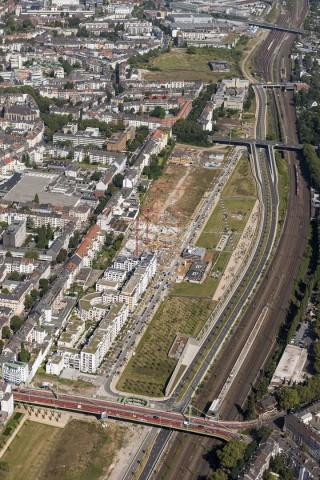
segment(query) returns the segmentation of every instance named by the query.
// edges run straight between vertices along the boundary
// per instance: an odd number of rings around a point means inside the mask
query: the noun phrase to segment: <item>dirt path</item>
[[[185,172],[176,185],[174,191],[170,192],[167,199],[164,203],[162,207],[162,212],[165,212],[169,206],[178,201],[181,196],[185,193],[183,189],[182,188],[183,184],[189,175],[190,173],[190,167],[187,167]]]

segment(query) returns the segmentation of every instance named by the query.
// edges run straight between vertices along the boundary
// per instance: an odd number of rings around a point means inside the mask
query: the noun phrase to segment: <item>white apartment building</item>
[[[65,362],[64,361],[64,357],[58,354],[51,358],[50,358],[46,364],[46,372],[47,374],[56,375],[60,375],[64,367]]]
[[[17,69],[21,69],[22,67],[22,61],[23,63],[22,57],[20,54],[16,53],[12,53],[10,57],[10,66],[12,70]]]
[[[104,278],[109,281],[118,282],[122,282],[125,280],[127,273],[125,269],[121,269],[108,267],[104,272]]]
[[[4,381],[0,381],[0,408],[1,412],[4,412],[8,414],[8,417],[10,417],[14,410],[14,405],[12,389],[11,385],[5,383]]]
[[[122,303],[114,303],[110,310],[100,324],[98,328],[91,337],[87,345],[82,350],[80,354],[80,370],[89,373],[96,373],[98,368],[111,345],[126,321],[128,317],[128,307]]]
[[[71,348],[79,341],[82,335],[85,331],[85,324],[83,321],[74,319],[69,322],[65,330],[60,336],[57,343],[58,347],[62,347]]]
[[[17,361],[8,362],[3,364],[2,371],[2,376],[5,381],[10,384],[15,385],[19,385],[26,382],[28,377],[29,371],[29,367],[27,363]]]
[[[119,270],[124,270],[127,272],[129,272],[135,268],[139,263],[139,259],[140,258],[131,256],[129,257],[123,256],[119,256],[117,257],[116,257],[113,263],[113,268]]]
[[[116,293],[120,288],[121,286],[122,285],[118,282],[107,280],[104,278],[100,279],[99,279],[96,284],[96,291],[102,293],[100,292],[104,292],[106,290],[110,290]]]
[[[108,5],[107,5],[106,9],[105,9],[108,14],[112,14],[112,17],[116,19],[124,19],[130,15],[133,10],[133,5],[127,4],[122,4],[112,3]]]
[[[249,81],[244,79],[234,78],[222,80],[218,87],[216,94],[212,95],[212,100],[214,108],[218,108],[222,106],[226,109],[243,110],[243,103],[246,97],[249,86]]]

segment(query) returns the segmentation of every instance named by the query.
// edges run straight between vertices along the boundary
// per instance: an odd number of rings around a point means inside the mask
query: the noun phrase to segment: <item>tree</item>
[[[209,479],[210,480],[228,480],[228,476],[224,471],[219,469],[214,472],[210,474]]]
[[[159,119],[164,119],[166,115],[166,113],[165,109],[159,106],[157,106],[150,112],[150,116],[152,117],[161,118]]]
[[[21,343],[21,349],[18,355],[18,360],[25,363],[29,363],[27,362],[29,361],[31,356],[29,351],[25,349],[24,345],[25,344]]]
[[[98,171],[96,171],[91,175],[90,179],[94,181],[98,181],[100,180],[102,176],[102,172]],[[90,164],[90,159],[89,162]]]
[[[40,202],[39,198],[38,193],[36,193],[34,198],[34,202],[35,204],[39,204]]]
[[[54,236],[54,233],[50,223],[48,223],[46,227],[46,235],[47,241],[52,240]]]
[[[9,251],[7,251],[5,255],[6,258],[12,258],[12,253]]]
[[[64,86],[65,91],[66,90],[73,89],[74,87],[74,86],[73,82],[69,81],[68,80]]]
[[[246,448],[246,445],[240,441],[236,440],[232,440],[226,444],[222,449],[217,452],[218,459],[220,460],[220,467],[223,468],[228,468],[228,469],[232,468],[236,465],[237,461],[243,458],[244,453]]]
[[[21,279],[20,275],[17,271],[13,271],[9,276],[8,279],[14,281],[20,281]]]
[[[187,54],[196,54],[197,52],[197,50],[195,46],[189,46],[187,49]]]
[[[113,185],[118,188],[122,188],[123,184],[123,182],[124,176],[121,174],[119,173],[115,175],[112,181]]]
[[[36,245],[36,247],[40,249],[44,249],[46,246],[48,242],[47,241],[46,229],[45,225],[44,225],[37,229],[38,235]]]
[[[27,167],[31,167],[30,157],[28,153],[24,153],[22,157],[22,161],[25,165]]]
[[[80,239],[80,232],[77,230],[75,230],[73,236],[70,238],[68,247],[71,249],[73,249],[77,247],[79,243]]]
[[[19,316],[15,315],[11,318],[10,323],[10,327],[14,334],[20,329],[24,322]]]
[[[10,329],[6,324],[2,329],[2,339],[7,339],[11,338],[12,334]]]
[[[34,289],[32,291],[31,289],[30,295],[34,302],[34,303],[38,300],[40,295],[39,294],[38,290]]]
[[[113,234],[111,233],[107,233],[105,236],[105,246],[108,247],[112,245],[113,243]]]
[[[8,462],[4,461],[1,460],[0,463],[0,474],[4,474],[4,475],[9,472],[9,466]]]
[[[58,254],[56,258],[57,263],[61,263],[65,261],[67,257],[67,251],[65,249],[61,249]]]
[[[43,294],[48,291],[49,287],[49,280],[45,278],[41,278],[39,282],[39,286]]]
[[[26,309],[31,309],[33,306],[35,302],[34,301],[33,297],[30,295],[28,294],[25,296],[24,305]]]
[[[295,389],[289,388],[283,388],[278,394],[277,392],[277,397],[279,405],[279,407],[283,410],[288,410],[296,406],[300,403],[300,399],[298,393]]]
[[[39,257],[39,256],[38,252],[34,250],[29,250],[31,251],[27,251],[24,256],[25,258],[37,260]]]
[[[5,288],[2,288],[1,292],[4,294],[9,294],[10,292],[8,288],[4,287]]]

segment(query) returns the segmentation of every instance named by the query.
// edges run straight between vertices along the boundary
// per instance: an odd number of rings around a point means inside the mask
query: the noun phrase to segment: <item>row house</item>
[[[92,267],[92,262],[96,254],[100,249],[104,242],[105,237],[100,228],[96,223],[90,229],[78,248],[75,253],[82,259],[82,263],[84,267]]]
[[[5,307],[9,308],[13,310],[14,314],[19,315],[24,312],[24,303],[26,295],[29,294],[34,287],[30,281],[26,281],[24,282],[19,282],[15,289],[11,292],[9,294],[5,293],[0,293],[0,307]]]
[[[0,158],[0,169],[1,175],[6,176],[12,174],[12,172],[20,172],[25,171],[26,167],[24,163],[19,161],[17,158],[10,157]]]

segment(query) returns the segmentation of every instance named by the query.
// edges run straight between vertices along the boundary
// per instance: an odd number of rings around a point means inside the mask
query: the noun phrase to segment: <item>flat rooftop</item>
[[[299,382],[303,381],[303,371],[307,358],[307,350],[293,345],[287,345],[287,346],[273,375],[270,386],[276,386],[280,384],[285,380],[287,382]]]
[[[41,203],[64,206],[73,206],[77,204],[80,198],[79,196],[73,195],[67,195],[60,193],[45,191],[49,184],[55,182],[58,178],[58,176],[53,174],[37,173],[29,172],[31,173],[24,174],[21,178],[3,198],[10,201],[28,202],[34,200],[35,194],[38,194],[40,202]]]

